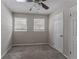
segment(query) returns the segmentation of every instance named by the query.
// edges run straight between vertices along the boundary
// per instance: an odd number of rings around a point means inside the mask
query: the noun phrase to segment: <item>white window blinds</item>
[[[44,18],[40,18],[38,19],[34,19],[34,31],[45,31],[45,19]]]
[[[14,24],[14,30],[16,31],[20,31],[24,30],[27,31],[27,19],[25,18],[19,18],[15,17]]]

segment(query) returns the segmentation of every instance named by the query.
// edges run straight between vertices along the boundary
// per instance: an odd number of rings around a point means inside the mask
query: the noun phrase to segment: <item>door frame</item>
[[[71,26],[70,24],[71,28],[70,31],[71,29],[71,37],[69,45],[69,52],[70,50],[69,54],[69,58],[72,59],[77,59],[77,56],[74,54],[77,54],[77,29],[76,31],[77,27],[77,25],[76,23],[75,25],[75,21],[77,23],[77,20],[78,19],[74,19],[73,16],[75,17],[77,17],[73,15],[76,14],[76,7],[78,6],[72,6],[74,7],[70,8],[70,18]],[[75,28],[76,25],[76,29]]]

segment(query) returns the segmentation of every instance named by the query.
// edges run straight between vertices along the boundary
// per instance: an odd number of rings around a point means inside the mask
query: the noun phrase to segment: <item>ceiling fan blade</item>
[[[45,9],[49,9],[49,7],[45,5],[45,4],[41,2],[42,7]]]
[[[33,0],[27,0],[27,2],[33,2]]]
[[[41,1],[45,1],[47,0],[43,0]]]

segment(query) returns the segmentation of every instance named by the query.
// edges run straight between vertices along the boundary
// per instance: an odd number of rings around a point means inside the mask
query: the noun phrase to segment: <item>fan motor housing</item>
[[[27,2],[33,2],[33,0],[27,0]]]
[[[37,3],[41,1],[47,1],[45,0],[27,0],[27,2],[37,2]]]

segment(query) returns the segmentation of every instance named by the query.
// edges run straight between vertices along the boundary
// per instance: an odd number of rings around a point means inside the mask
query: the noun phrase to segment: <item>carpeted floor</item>
[[[56,50],[52,48],[48,45],[39,45],[37,46],[21,46],[13,47],[6,55],[6,57],[5,55],[3,59],[66,59],[63,55]]]

